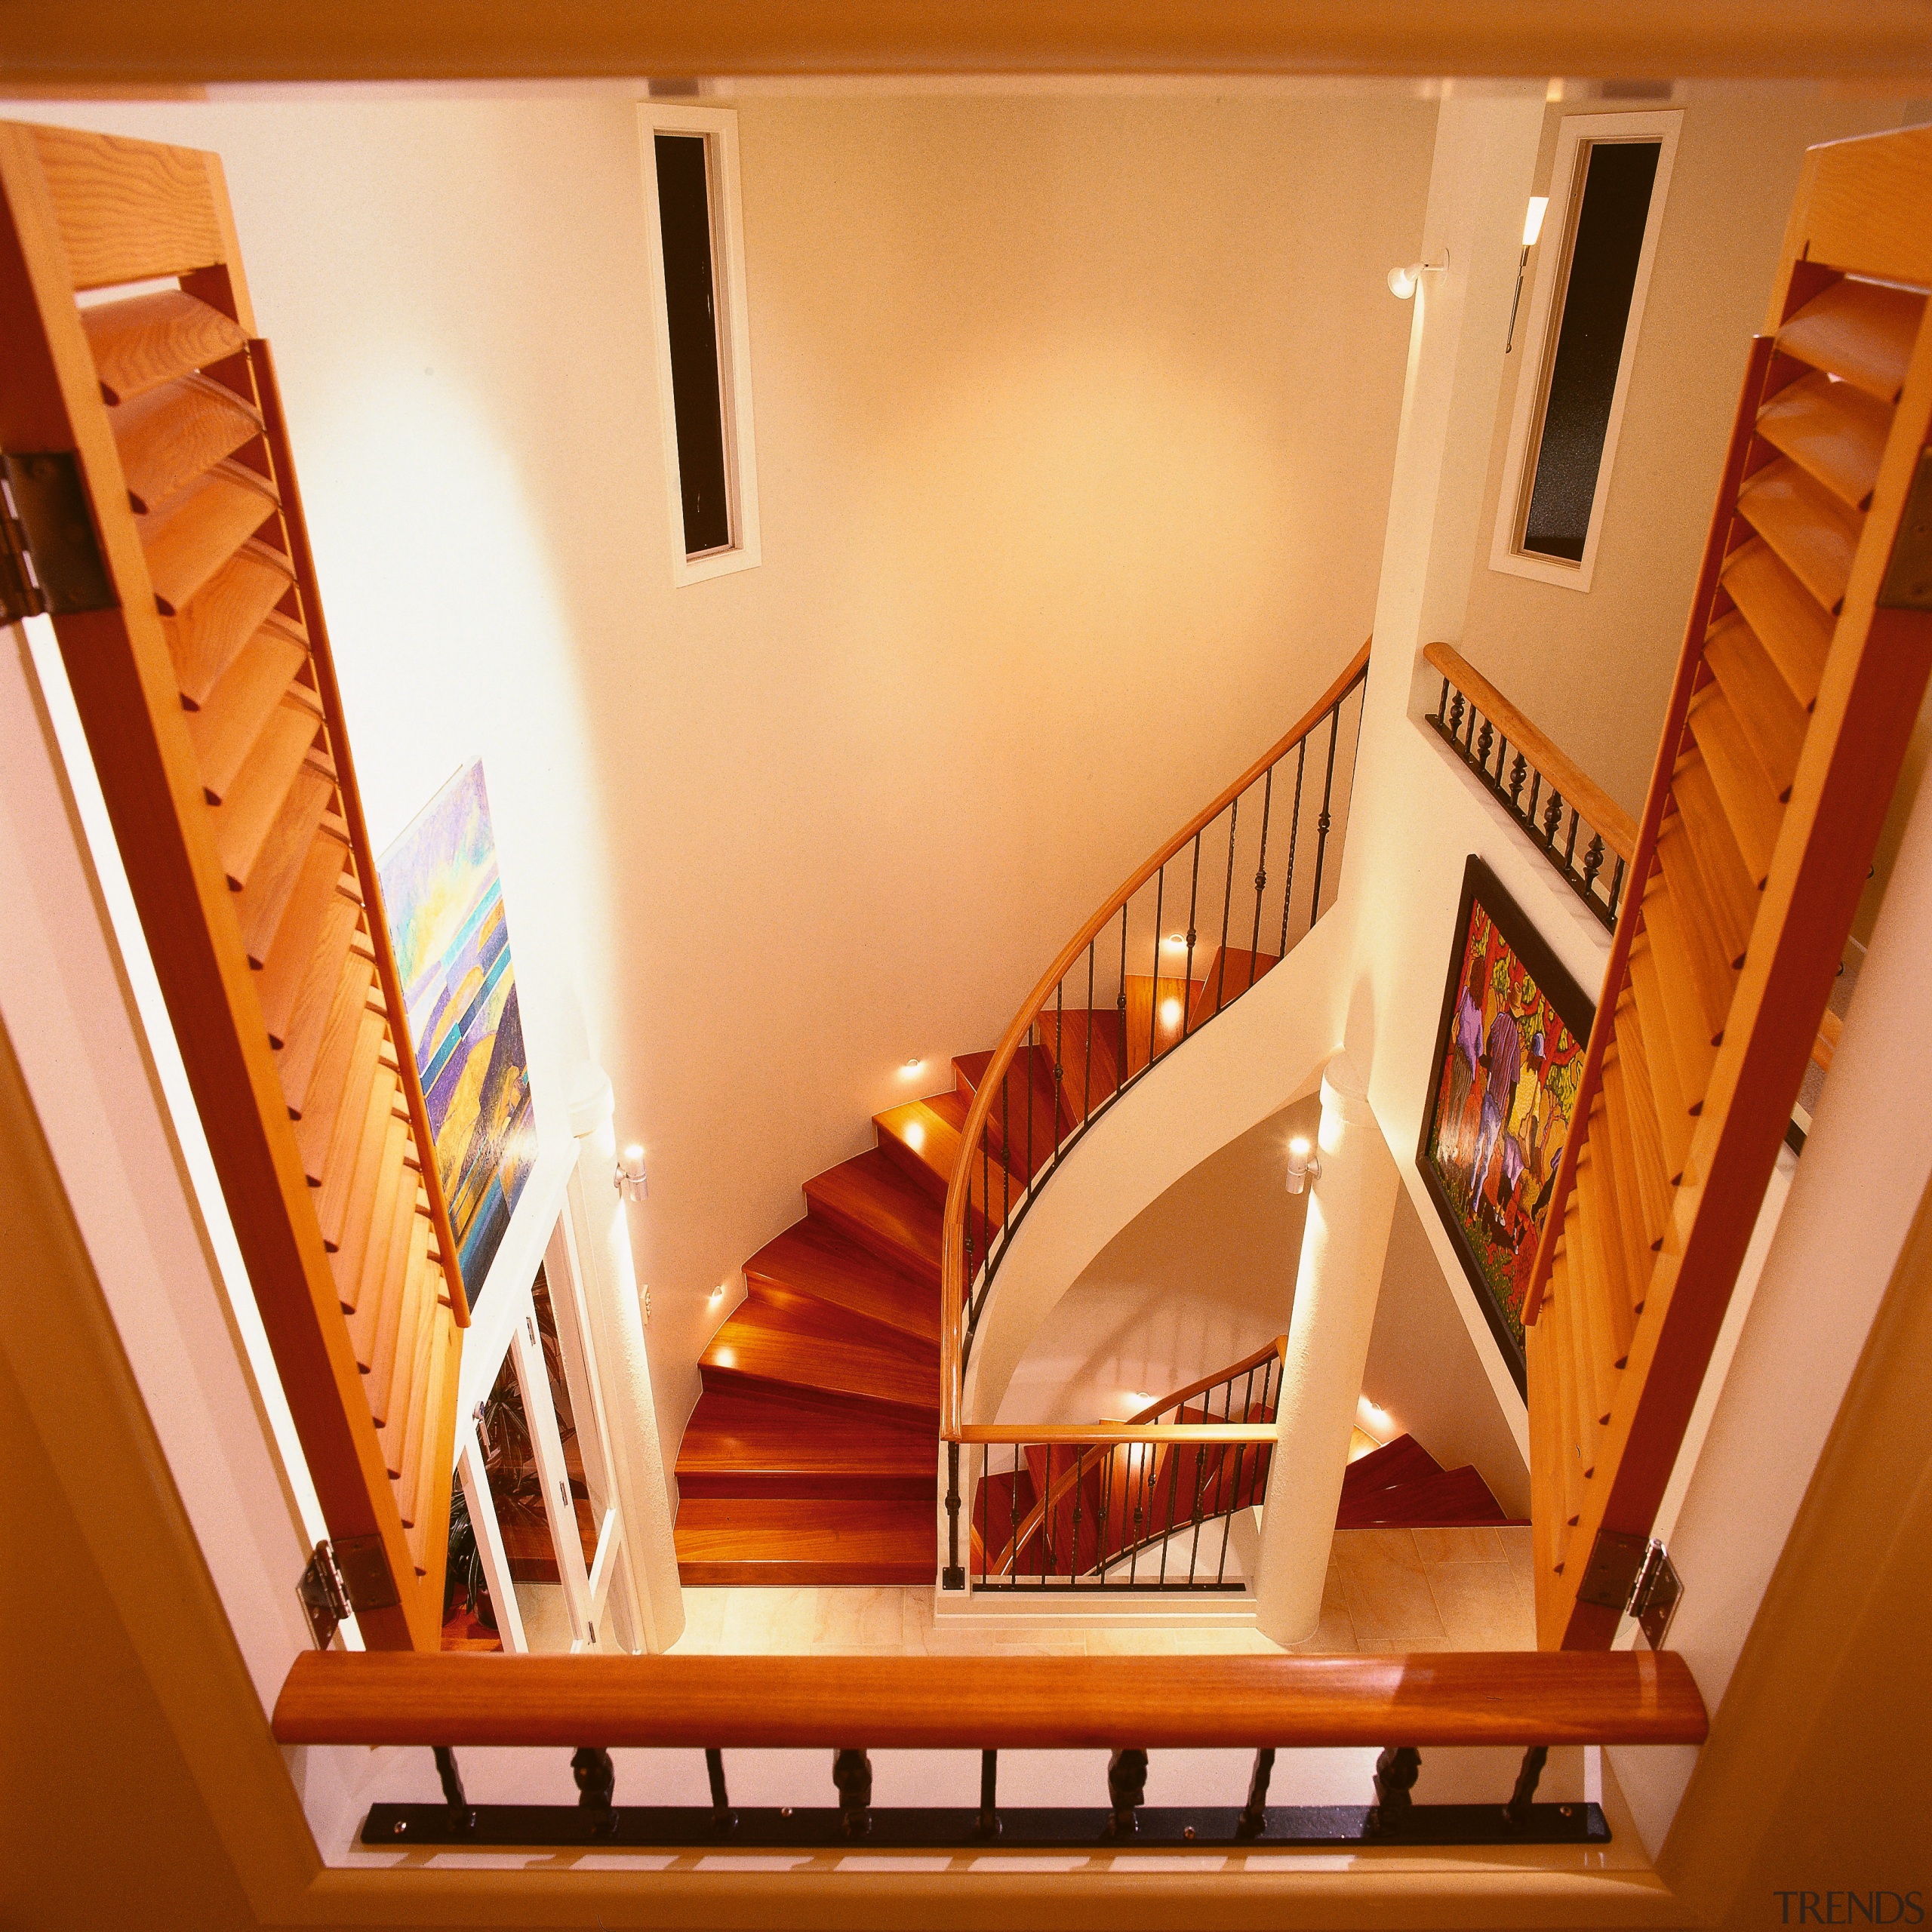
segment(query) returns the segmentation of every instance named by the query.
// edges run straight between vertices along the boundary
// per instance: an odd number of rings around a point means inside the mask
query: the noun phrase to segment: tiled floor
[[[1249,1628],[1149,1629],[934,1621],[931,1590],[884,1588],[688,1589],[684,1592],[687,1629],[675,1648],[678,1654],[1047,1654],[1275,1653],[1279,1647]],[[1535,1647],[1529,1529],[1483,1527],[1441,1530],[1374,1530],[1337,1532],[1331,1558],[1320,1627],[1302,1651],[1388,1652],[1415,1650],[1528,1649]]]

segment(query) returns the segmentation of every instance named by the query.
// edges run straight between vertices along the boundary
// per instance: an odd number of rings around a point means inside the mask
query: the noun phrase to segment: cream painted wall
[[[1046,1315],[1017,1368],[998,1413],[1001,1422],[1076,1423],[1124,1419],[1146,1404],[1138,1392],[1156,1399],[1253,1353],[1287,1331],[1308,1196],[1290,1196],[1284,1186],[1284,1149],[1292,1134],[1314,1134],[1320,1118],[1319,1099],[1312,1096],[1260,1122],[1194,1168],[1121,1229]]]
[[[801,1211],[801,1181],[870,1143],[869,1115],[903,1096],[900,1063],[989,1047],[1056,946],[1125,870],[1286,727],[1368,632],[1395,436],[1407,315],[1382,286],[1388,264],[1415,254],[1436,109],[1392,85],[1386,93],[1303,100],[971,97],[748,101],[740,128],[764,560],[760,568],[682,590],[671,583],[633,109],[612,95],[435,98],[410,91],[188,104],[0,105],[0,111],[215,149],[224,158],[262,326],[275,343],[374,837],[392,837],[464,757],[485,757],[543,1125],[561,1132],[561,1078],[589,1050],[614,1080],[620,1134],[648,1147],[651,1198],[631,1211],[667,1446],[696,1394],[695,1358],[719,1315],[706,1293]]]
[[[1641,813],[1752,334],[1761,328],[1804,148],[1816,143],[1899,126],[1900,102],[1821,100],[1812,88],[1692,85],[1677,93],[1684,115],[1590,590],[1584,593],[1492,569],[1488,561],[1515,389],[1537,349],[1521,339],[1506,363],[1478,531],[1478,555],[1457,648],[1634,816]],[[1614,104],[1581,101],[1548,109],[1532,191],[1546,194],[1561,122],[1565,115],[1598,112]],[[1546,244],[1532,253],[1522,297],[1524,315]]]

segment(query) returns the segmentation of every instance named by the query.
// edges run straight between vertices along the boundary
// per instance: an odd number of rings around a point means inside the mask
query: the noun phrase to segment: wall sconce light
[[[1449,264],[1449,253],[1445,247],[1438,261],[1421,261],[1390,269],[1387,278],[1389,289],[1399,300],[1407,300],[1414,297],[1424,273],[1445,272]]]
[[[648,1198],[648,1177],[644,1161],[644,1150],[641,1146],[634,1144],[625,1149],[615,1170],[614,1183],[618,1194],[626,1200],[635,1201]]]
[[[1297,1136],[1288,1143],[1286,1181],[1286,1191],[1291,1195],[1301,1195],[1306,1189],[1309,1181],[1318,1178],[1321,1171],[1321,1162],[1307,1137]]]
[[[1548,196],[1535,196],[1530,198],[1522,236],[1521,250],[1505,355],[1511,352],[1528,252],[1537,242],[1549,200]]]

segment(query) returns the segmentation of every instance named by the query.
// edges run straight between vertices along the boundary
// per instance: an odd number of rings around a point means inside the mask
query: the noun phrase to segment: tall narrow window
[[[1681,114],[1676,112],[1573,117],[1563,122],[1550,183],[1550,199],[1529,324],[1518,340],[1526,365],[1519,377],[1491,561],[1493,567],[1587,590],[1592,577],[1623,410]]]
[[[641,118],[660,389],[675,581],[688,584],[758,562],[758,550],[743,252],[739,230],[735,115],[728,110],[671,108],[647,103]]]

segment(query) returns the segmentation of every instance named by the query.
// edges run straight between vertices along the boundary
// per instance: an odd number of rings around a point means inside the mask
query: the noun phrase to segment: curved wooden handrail
[[[1638,829],[1635,822],[1517,707],[1449,645],[1436,641],[1424,647],[1423,658],[1449,680],[1451,685],[1475,700],[1478,708],[1579,811],[1612,851],[1628,864],[1635,857]]]
[[[305,1653],[295,1660],[275,1706],[273,1734],[282,1744],[599,1747],[1018,1749],[1354,1746],[1702,1743],[1707,1732],[1706,1711],[1688,1669],[1675,1654],[1638,1651],[1076,1657],[980,1657],[496,1655],[397,1652]]]
[[[1282,1334],[1253,1355],[1173,1393],[1128,1419],[1131,1424],[1143,1424],[1169,1409],[1180,1407],[1193,1396],[1207,1392],[1275,1358],[1284,1356],[1287,1337]]]
[[[942,1439],[960,1441],[961,1327],[965,1289],[964,1239],[971,1191],[968,1150],[977,1146],[989,1121],[992,1101],[1021,1047],[1026,1042],[1052,994],[1079,956],[1140,888],[1233,801],[1296,746],[1337,705],[1364,673],[1370,660],[1372,638],[1366,641],[1327,691],[1279,741],[1132,872],[1078,931],[1036,984],[1006,1031],[979,1084],[959,1137],[960,1153],[949,1186],[942,1230],[940,1434]]]

